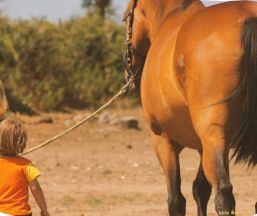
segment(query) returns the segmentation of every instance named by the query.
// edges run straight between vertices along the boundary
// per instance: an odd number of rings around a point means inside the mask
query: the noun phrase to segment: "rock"
[[[99,123],[106,123],[104,124],[109,123],[110,119],[110,117],[109,113],[105,112],[101,114],[100,114],[98,118]]]
[[[77,121],[81,121],[84,117],[85,119],[85,116],[79,114],[75,116],[74,115],[73,120],[77,122]]]
[[[122,180],[125,180],[126,177],[124,176],[120,176],[121,181]]]
[[[138,121],[137,118],[133,117],[123,117],[125,118],[121,118],[120,121],[121,126],[126,127],[124,128],[136,129],[138,130],[139,129],[138,125]]]
[[[54,122],[52,117],[50,116],[44,116],[46,117],[41,117],[38,122],[39,124],[44,123],[52,124]]]
[[[71,120],[67,120],[62,123],[66,126],[70,126],[72,123],[72,121]]]
[[[79,169],[79,167],[77,166],[71,166],[70,169],[74,171],[78,171]]]
[[[99,115],[98,119],[99,123],[110,124],[116,124],[120,121],[119,120],[116,115],[117,114],[111,114],[107,112],[102,113],[101,115]]]
[[[77,179],[73,179],[72,178],[71,183],[73,183],[73,184],[78,182],[78,180]]]
[[[119,125],[125,128],[139,129],[138,124],[138,119],[135,117],[131,117],[131,116],[120,118],[115,114],[111,114],[107,112],[105,112],[100,115],[99,115],[98,119],[99,123],[107,124],[118,125]]]
[[[133,167],[137,168],[139,165],[138,163],[135,163],[134,162]]]
[[[132,149],[134,147],[130,144],[128,144],[127,147],[127,149]]]

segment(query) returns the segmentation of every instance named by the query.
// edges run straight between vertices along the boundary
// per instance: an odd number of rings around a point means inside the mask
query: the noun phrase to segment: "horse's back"
[[[215,39],[215,36],[219,36],[222,37],[220,41],[223,40],[227,43],[230,41],[238,42],[240,39],[240,32],[243,24],[246,18],[253,17],[257,17],[257,2],[245,1],[238,1],[234,2],[227,2],[220,4],[204,8],[195,13],[185,21],[181,28],[180,32],[178,36],[177,47],[182,44],[184,50],[190,48],[198,48],[199,42],[205,41],[211,38]],[[185,47],[185,45],[190,47]]]
[[[184,50],[187,49],[198,48],[199,43],[210,39],[211,38],[220,40],[217,42],[223,42],[228,43],[232,41],[237,43],[240,39],[240,32],[244,22],[248,17],[257,17],[257,2],[247,1],[237,1],[235,2],[227,2],[220,4],[204,8],[195,13],[184,22],[180,30],[178,37],[177,44],[177,48],[181,43]],[[216,37],[220,36],[220,38]]]

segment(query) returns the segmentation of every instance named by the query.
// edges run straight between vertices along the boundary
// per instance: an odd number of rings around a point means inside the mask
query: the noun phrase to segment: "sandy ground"
[[[100,123],[96,120],[89,122],[65,137],[47,147],[27,155],[40,169],[42,174],[39,180],[45,193],[51,216],[150,216],[168,216],[166,201],[167,197],[165,179],[161,168],[152,150],[149,130],[143,118],[141,107],[130,110],[108,110],[108,112],[117,116],[134,116],[138,118],[141,130],[127,129],[116,125]],[[231,166],[231,173],[234,192],[237,202],[237,215],[246,216],[254,216],[254,205],[257,199],[257,169],[249,170],[244,166]],[[73,111],[69,113],[57,113],[43,114],[53,118],[54,123],[37,123],[40,117],[17,116],[25,122],[29,135],[29,147],[39,143],[61,131],[86,116],[87,112]],[[199,157],[195,151],[187,149],[181,153],[182,191],[187,200],[187,216],[196,215],[196,206],[191,193],[192,182],[197,172]],[[208,216],[215,216],[213,194],[209,203]],[[32,197],[31,204],[35,216],[41,215]]]

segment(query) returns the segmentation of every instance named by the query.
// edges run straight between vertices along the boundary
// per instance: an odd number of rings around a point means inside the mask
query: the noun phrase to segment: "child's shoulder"
[[[20,156],[17,156],[15,157],[17,161],[23,164],[30,164],[31,162],[32,161],[28,159]]]
[[[25,163],[32,163],[30,162],[32,161],[27,158],[19,156],[16,156],[17,160],[21,161]]]
[[[16,156],[12,157],[5,157],[1,158],[2,160],[7,162],[7,163],[9,162],[14,163],[18,165],[26,165],[31,163],[32,162],[28,159],[20,156]]]

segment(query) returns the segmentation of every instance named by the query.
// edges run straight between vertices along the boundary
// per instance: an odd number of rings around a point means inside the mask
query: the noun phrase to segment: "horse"
[[[150,128],[153,141],[154,150],[164,172],[167,184],[168,198],[168,210],[170,216],[186,216],[186,201],[181,191],[181,181],[179,155],[185,147],[199,151],[201,158],[197,175],[193,183],[193,196],[196,202],[198,216],[207,216],[207,205],[213,188],[215,195],[215,209],[218,215],[235,215],[235,200],[229,172],[230,150],[233,149],[233,155],[236,163],[246,163],[253,168],[257,163],[257,64],[257,3],[249,1],[226,2],[213,6],[207,7],[199,0],[130,0],[124,14],[126,23],[127,36],[126,40],[127,50],[125,59],[127,79],[132,79],[140,89],[140,93],[144,116]]]
[[[1,81],[0,79],[0,122],[2,118],[3,120],[3,117],[7,109],[7,107],[8,107],[6,98],[3,85]]]

